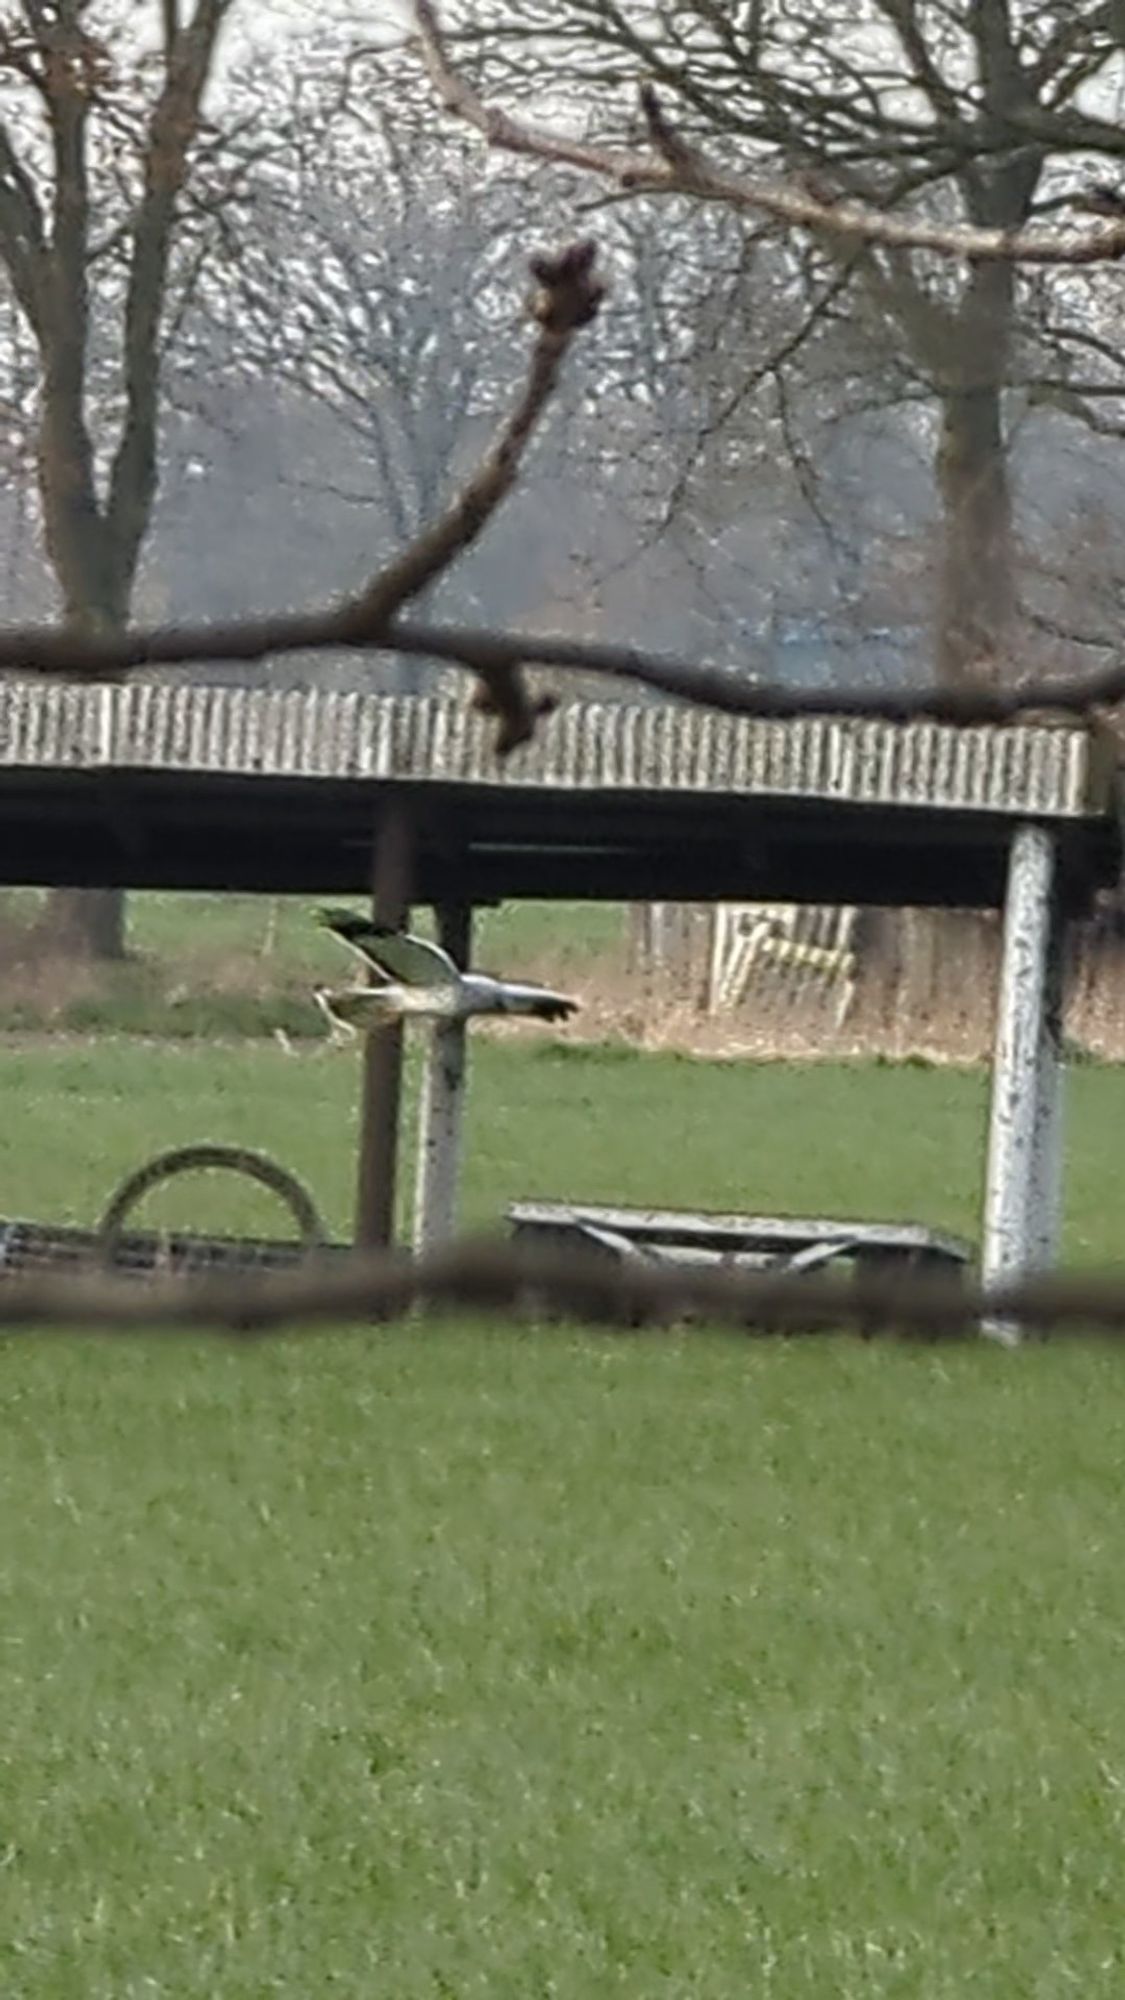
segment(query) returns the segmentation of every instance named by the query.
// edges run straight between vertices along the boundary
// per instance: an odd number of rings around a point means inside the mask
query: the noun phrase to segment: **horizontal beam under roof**
[[[1119,855],[1113,763],[1101,738],[1083,728],[965,729],[814,718],[774,724],[667,705],[568,704],[547,719],[532,744],[497,760],[488,723],[464,702],[423,698],[287,693],[145,684],[80,687],[28,683],[0,686],[0,880],[23,884],[364,893],[370,882],[372,839],[382,803],[408,801],[416,827],[416,899],[532,897],[681,900],[790,900],[998,907],[1013,827],[1032,818],[1056,831],[1067,899],[1078,906],[1097,884],[1116,879]]]

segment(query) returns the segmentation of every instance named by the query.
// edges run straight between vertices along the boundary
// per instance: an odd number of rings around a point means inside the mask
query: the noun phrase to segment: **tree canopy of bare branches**
[[[1064,396],[1092,427],[1117,386],[1115,353],[1077,375],[1059,353],[1084,338],[1072,308],[1077,283],[1104,270],[1116,296],[1125,207],[1113,175],[1125,149],[1111,88],[1124,37],[1120,9],[1101,0],[1080,0],[1063,11],[1032,0],[964,0],[952,7],[929,0],[843,0],[803,13],[775,0],[745,10],[689,0],[673,9],[637,9],[617,0],[500,0],[485,17],[414,0],[419,46],[439,101],[496,149],[562,166],[601,183],[613,201],[679,197],[802,234],[827,298],[847,287],[858,320],[895,344],[938,411],[933,465],[943,521],[936,662],[945,682],[1004,674],[1018,602],[1006,397],[1013,384],[1058,407]],[[1021,315],[1035,297],[1053,346],[1020,347]],[[1100,157],[1101,182],[1092,183],[1089,158]]]
[[[107,114],[118,104],[116,73],[78,0],[7,51],[28,89],[47,97],[47,128],[88,133],[80,146],[39,159],[16,173],[0,255],[41,354],[43,376],[39,482],[68,615],[63,631],[0,633],[0,668],[104,675],[195,658],[255,658],[290,649],[341,647],[451,660],[473,672],[498,719],[502,749],[526,738],[538,710],[518,671],[529,662],[638,680],[671,696],[706,701],[733,712],[790,715],[824,701],[816,692],[753,685],[734,676],[631,648],[408,620],[403,615],[476,539],[514,484],[528,440],[554,393],[571,339],[595,316],[602,293],[590,241],[533,261],[537,334],[524,387],[497,433],[442,508],[429,493],[398,550],[354,595],[302,613],[195,629],[122,630],[154,485],[162,333],[179,201],[186,201],[193,155],[214,157],[201,99],[229,0],[200,0],[188,18],[172,9],[154,70],[153,99],[132,127],[141,142],[141,173],[118,229],[95,242],[91,206],[78,239],[86,314],[75,328],[55,310],[77,266],[63,256],[75,223],[59,190],[71,168],[88,192],[94,109]],[[1032,226],[1041,174],[1023,171],[1021,208],[1012,178],[1030,144],[1023,115],[1001,130],[974,113],[972,146],[931,78],[931,116],[901,115],[853,76],[846,117],[823,76],[803,77],[818,48],[800,42],[791,91],[765,63],[768,8],[757,10],[758,37],[720,37],[718,68],[744,58],[762,78],[753,118],[712,80],[700,87],[691,60],[670,74],[658,47],[648,52],[660,86],[641,90],[641,150],[565,138],[492,109],[460,61],[487,72],[494,55],[491,26],[475,54],[453,56],[429,0],[418,0],[417,17],[431,73],[445,102],[500,147],[612,178],[622,195],[675,193],[804,228],[838,277],[859,276],[878,300],[890,286],[895,314],[961,332],[948,351],[934,334],[934,365],[959,416],[985,405],[986,431],[1002,380],[991,358],[973,380],[962,318],[983,308],[996,272],[1007,285],[1016,262],[1095,264],[1116,253],[1115,219],[1045,231]],[[1092,710],[1117,696],[1125,683],[1116,663],[1079,686],[1053,679],[1012,691],[981,685],[978,655],[943,687],[892,694],[840,689],[832,701],[841,712],[1004,720],[1030,706]],[[820,167],[848,185],[840,200],[819,180],[812,194],[777,185],[746,178],[744,161],[712,168],[704,114],[749,156],[757,147],[780,159],[788,130],[774,96],[794,115],[820,103],[827,133]],[[85,421],[93,360],[90,307],[101,257],[123,259],[121,287],[108,282],[107,301],[121,301],[121,431],[105,454]],[[979,219],[940,224],[896,211],[908,199],[938,201],[951,180]],[[903,60],[923,60],[908,21],[921,28],[922,11],[888,1],[871,16],[894,29]],[[602,27],[635,57],[635,17],[605,4],[580,11]],[[567,10],[539,19],[533,5],[510,0],[510,14],[545,33]],[[984,76],[988,4],[968,10]],[[45,174],[53,213],[40,209],[32,167]],[[362,398],[359,355],[350,358],[349,401]],[[1083,77],[1051,43],[1072,94]],[[699,2],[683,11],[715,26],[725,17]],[[950,259],[968,264],[963,292],[951,291]],[[65,52],[64,84],[46,60],[56,45]],[[1096,73],[1096,28],[1094,43],[1066,42],[1087,49],[1085,77]],[[895,87],[926,92],[912,70]],[[315,162],[315,126],[299,138]],[[80,76],[82,115],[69,102]],[[910,187],[903,185],[904,160],[915,162]],[[1051,148],[1039,137],[1040,171]]]

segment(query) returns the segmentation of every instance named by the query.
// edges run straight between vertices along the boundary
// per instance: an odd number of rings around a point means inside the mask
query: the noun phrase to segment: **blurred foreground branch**
[[[806,1335],[848,1331],[932,1339],[976,1336],[982,1320],[1020,1325],[1026,1332],[1081,1331],[1112,1335],[1125,1334],[1125,1281],[1075,1275],[1044,1276],[988,1290],[958,1279],[856,1274],[849,1278],[711,1269],[694,1271],[530,1251],[515,1245],[471,1241],[414,1261],[395,1254],[355,1255],[328,1266],[314,1262],[290,1272],[235,1278],[140,1280],[101,1274],[15,1277],[0,1284],[0,1327],[16,1330],[101,1333],[207,1330],[247,1339],[298,1327],[334,1327],[401,1318],[413,1311],[483,1313],[523,1321],[550,1318],[612,1328],[673,1324],[689,1319],[751,1335]]]
[[[225,625],[140,630],[117,637],[78,639],[70,630],[15,631],[0,635],[0,671],[92,678],[113,676],[140,667],[190,662],[250,660],[281,652],[345,648],[423,652],[394,622],[401,609],[437,581],[477,540],[515,484],[528,445],[556,389],[564,361],[576,334],[595,318],[605,288],[595,271],[596,245],[581,240],[555,256],[537,255],[529,265],[537,286],[529,307],[537,329],[524,388],[491,444],[446,509],[349,599],[293,616],[267,617]],[[502,754],[531,737],[536,717],[549,704],[534,699],[520,677],[521,651],[497,659],[463,636],[454,657],[478,676],[480,705],[498,718],[497,748]]]

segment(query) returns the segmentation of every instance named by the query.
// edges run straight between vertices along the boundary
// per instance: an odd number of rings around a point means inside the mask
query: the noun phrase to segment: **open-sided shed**
[[[1066,922],[1119,872],[1120,847],[1114,755],[1098,731],[1078,726],[961,727],[816,717],[776,723],[675,705],[567,704],[544,721],[533,742],[498,760],[487,719],[456,699],[342,695],[158,684],[66,685],[29,681],[0,687],[0,877],[13,884],[374,895],[381,918],[400,923],[415,902],[434,905],[442,938],[462,963],[471,951],[473,908],[508,898],[821,902],[1004,909],[1005,922],[983,1238],[986,1280],[1049,1263],[1057,1234],[1063,947]],[[453,1228],[465,1030],[452,1025],[435,1032],[427,1069],[419,1154],[419,1240],[432,1243]],[[357,1220],[361,1241],[387,1240],[393,1212],[400,1062],[397,1034],[384,1030],[368,1042]]]

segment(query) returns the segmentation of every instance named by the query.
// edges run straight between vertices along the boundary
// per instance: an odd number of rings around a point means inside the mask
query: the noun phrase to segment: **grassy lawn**
[[[1125,1990],[1119,1879],[1125,1816],[1125,1574],[1119,1552],[1125,1434],[1120,1355],[1100,1347],[910,1351],[850,1342],[756,1346],[708,1336],[630,1338],[455,1325],[289,1339],[246,1354],[201,1341],[5,1343],[0,1481],[0,1992],[17,2000],[259,2000],[259,1996],[709,1996],[1111,1996]],[[487,1222],[509,1196],[534,1192],[916,1216],[976,1234],[983,1079],[918,1069],[726,1067],[528,1041],[475,1049],[467,1215]],[[116,1177],[162,1143],[205,1137],[263,1144],[306,1178],[333,1225],[348,1217],[355,1064],[347,1057],[290,1063],[273,1049],[102,1045],[0,1050],[0,1212],[92,1218]],[[1087,1069],[1074,1076],[1068,1256],[1093,1263],[1119,1256],[1125,1074]],[[154,1217],[256,1225],[267,1212],[226,1189],[187,1211],[185,1189],[152,1201]]]
[[[323,898],[136,892],[128,897],[128,943],[137,954],[173,961],[188,955],[215,965],[247,954],[275,960],[282,972],[303,977],[323,971],[325,945],[310,916],[317,901],[347,903],[349,899],[326,894]],[[620,933],[624,910],[617,904],[519,902],[478,914],[478,938],[484,950],[529,952],[601,950],[612,946]],[[0,890],[0,914],[27,923],[43,911],[43,891]],[[429,911],[417,912],[421,929],[429,927]]]
[[[186,951],[213,962],[255,952],[266,965],[271,961],[283,975],[311,978],[322,976],[326,966],[347,964],[310,919],[316,900],[305,896],[279,898],[142,893],[130,898],[130,944],[138,953],[173,962]],[[523,902],[481,911],[477,919],[477,951],[482,960],[491,955],[500,965],[508,955],[537,958],[545,954],[576,958],[612,948],[621,933],[623,914],[621,905]],[[320,902],[361,906],[362,899],[325,895]],[[417,927],[425,934],[431,929],[430,912],[417,912]]]
[[[271,1036],[278,1025],[294,1036],[320,1034],[324,1026],[310,996],[315,982],[352,978],[355,963],[312,921],[317,901],[348,904],[347,897],[267,897],[137,893],[128,898],[128,962],[94,970],[60,960],[40,961],[42,941],[27,938],[44,911],[39,891],[0,890],[0,1030],[36,1030],[43,1026],[80,1033],[148,1033],[184,1039]],[[474,958],[479,968],[533,975],[545,968],[556,978],[580,975],[593,961],[612,962],[621,955],[626,915],[622,905],[519,903],[477,913]],[[431,912],[420,908],[414,921],[422,935],[432,932]]]

